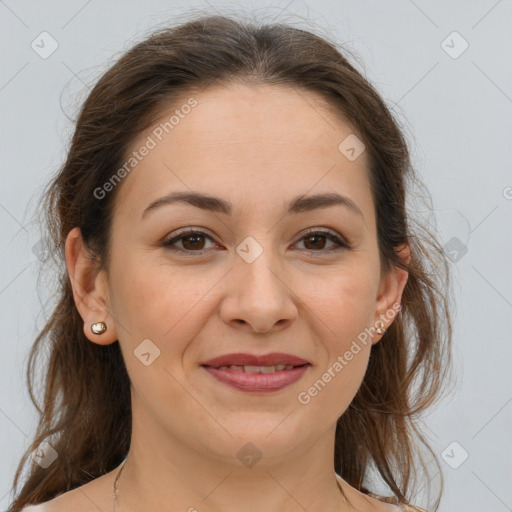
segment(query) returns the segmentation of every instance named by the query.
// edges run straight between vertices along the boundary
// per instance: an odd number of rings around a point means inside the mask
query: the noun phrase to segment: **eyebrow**
[[[211,196],[196,192],[174,192],[153,201],[144,209],[141,218],[144,218],[150,212],[155,210],[160,207],[180,202],[188,204],[206,211],[210,211],[227,215],[232,215],[233,207],[231,203],[218,197]],[[310,196],[300,195],[293,199],[290,203],[288,209],[288,214],[295,214],[312,211],[318,209],[339,205],[343,206],[364,218],[363,214],[359,207],[348,197],[335,193],[324,193]]]

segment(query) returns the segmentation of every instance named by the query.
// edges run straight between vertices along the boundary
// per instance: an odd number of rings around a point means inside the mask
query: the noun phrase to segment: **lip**
[[[310,362],[297,356],[280,352],[274,352],[269,354],[259,355],[244,353],[233,353],[225,354],[209,360],[200,363],[200,366],[215,367],[237,365],[262,366],[272,366],[281,364],[297,366],[307,365]]]
[[[209,374],[222,383],[241,391],[250,392],[268,392],[277,391],[299,380],[311,365],[309,363],[302,366],[298,366],[290,370],[276,371],[272,373],[247,373],[240,371],[229,369],[221,369],[208,366],[202,366]]]

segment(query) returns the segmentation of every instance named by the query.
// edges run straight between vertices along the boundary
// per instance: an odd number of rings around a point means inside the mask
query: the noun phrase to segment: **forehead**
[[[365,151],[354,161],[349,160],[339,149],[340,143],[353,134],[352,128],[320,96],[305,90],[285,86],[232,84],[227,86],[217,86],[188,96],[164,110],[152,126],[138,137],[127,153],[135,152],[145,144],[152,147],[124,179],[116,204],[116,210],[129,206],[130,212],[141,211],[155,197],[175,190],[184,191],[192,190],[227,197],[239,197],[243,200],[283,203],[284,196],[294,197],[299,194],[337,191],[351,196],[361,209],[371,209],[367,171],[367,157]],[[191,108],[179,108],[186,104],[195,106]]]

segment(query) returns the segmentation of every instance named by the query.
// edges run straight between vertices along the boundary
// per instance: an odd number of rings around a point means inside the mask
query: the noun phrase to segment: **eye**
[[[304,243],[310,245],[305,249],[311,252],[330,252],[342,249],[350,249],[349,245],[346,241],[336,234],[330,231],[321,231],[313,229],[306,233],[298,242],[306,241]],[[328,249],[325,249],[326,242],[325,239],[335,244]],[[312,245],[309,241],[313,241]]]
[[[202,254],[205,252],[204,247],[204,239],[206,238],[213,241],[212,237],[201,231],[193,230],[188,230],[162,243],[163,246],[173,251],[182,253],[193,252],[198,254]],[[174,247],[178,241],[181,243],[183,248],[178,247]]]
[[[201,255],[208,251],[205,248],[205,238],[213,242],[213,238],[204,232],[196,230],[187,230],[161,243],[163,247],[175,252],[180,252],[189,255]],[[343,239],[332,231],[322,231],[313,228],[306,233],[299,241],[310,245],[305,250],[314,253],[324,253],[331,252],[343,249],[351,249],[350,245]],[[325,250],[326,240],[334,244],[329,248]]]

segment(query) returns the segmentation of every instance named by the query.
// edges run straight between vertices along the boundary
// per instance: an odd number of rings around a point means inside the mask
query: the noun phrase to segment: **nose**
[[[242,327],[254,332],[263,333],[278,329],[284,328],[294,320],[298,314],[296,303],[297,296],[286,281],[286,277],[278,265],[272,263],[264,251],[254,262],[248,263],[241,258],[236,262],[235,267],[230,274],[228,287],[220,308],[221,319],[226,323],[239,328]]]

